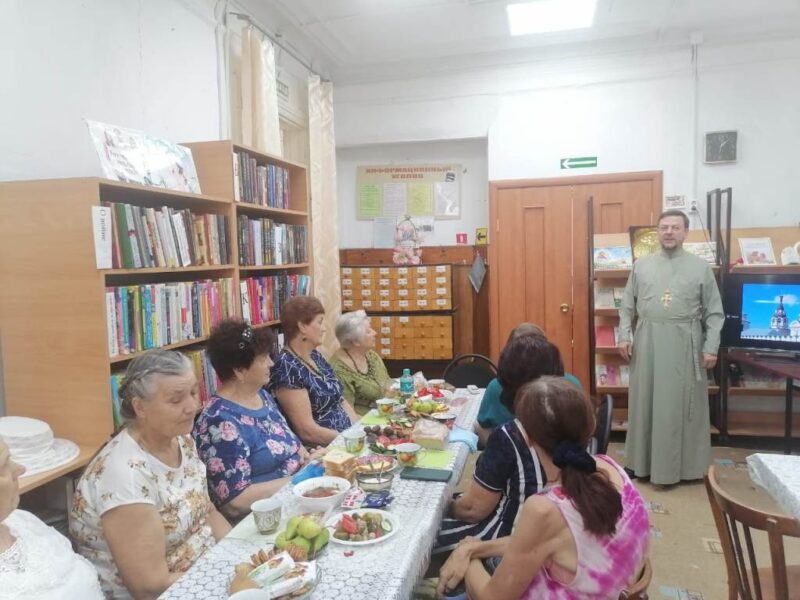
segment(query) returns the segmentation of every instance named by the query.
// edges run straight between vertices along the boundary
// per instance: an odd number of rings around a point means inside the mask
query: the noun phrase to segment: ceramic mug
[[[379,414],[384,416],[393,414],[394,412],[395,400],[387,398],[383,398],[376,401],[377,408]]]
[[[364,450],[366,433],[362,430],[352,430],[350,431],[346,431],[342,434],[345,442],[345,448],[348,453],[355,454],[359,454]]]
[[[275,532],[280,524],[282,513],[282,500],[274,498],[266,498],[254,502],[251,507],[257,529],[262,534],[269,534]]]
[[[412,467],[416,465],[423,449],[419,444],[408,442],[394,446],[397,453],[397,459],[400,464],[405,467]]]

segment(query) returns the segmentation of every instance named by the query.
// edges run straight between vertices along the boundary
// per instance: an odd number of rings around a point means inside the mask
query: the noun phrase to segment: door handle
[[[566,313],[568,312],[570,307],[569,304],[565,303],[562,303],[560,306],[560,310],[562,313]]]

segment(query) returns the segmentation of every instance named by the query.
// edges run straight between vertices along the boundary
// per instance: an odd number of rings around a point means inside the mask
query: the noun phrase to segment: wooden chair
[[[729,600],[787,600],[800,597],[800,565],[786,566],[783,536],[800,538],[800,521],[783,515],[764,512],[745,505],[734,499],[720,487],[715,468],[711,466],[705,478],[705,483],[725,559],[728,579]],[[768,537],[771,562],[771,567],[758,568],[755,555],[751,530],[765,531]]]
[[[642,568],[642,570],[637,581],[623,590],[619,597],[619,600],[648,600],[647,590],[652,578],[652,568],[648,557]]]

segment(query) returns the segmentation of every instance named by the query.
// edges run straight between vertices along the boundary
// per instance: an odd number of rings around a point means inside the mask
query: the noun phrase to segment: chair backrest
[[[479,354],[463,354],[454,358],[446,367],[443,374],[443,379],[455,387],[462,388],[472,385],[482,388],[486,388],[490,381],[496,377],[497,369],[493,362],[486,356]]]
[[[606,394],[603,399],[597,412],[597,416],[595,432],[590,440],[588,450],[590,454],[606,454],[611,432],[613,417],[613,398],[610,394]]]
[[[761,600],[766,589],[773,593],[776,600],[790,600],[783,540],[783,536],[800,537],[800,522],[787,516],[762,511],[746,505],[734,499],[720,487],[715,467],[711,466],[705,478],[705,484],[726,562],[730,600]],[[769,541],[771,564],[771,585],[761,581],[764,570],[758,571],[751,530],[766,531]]]
[[[618,600],[648,600],[647,590],[652,578],[652,568],[648,557],[646,558],[638,579],[621,592]]]

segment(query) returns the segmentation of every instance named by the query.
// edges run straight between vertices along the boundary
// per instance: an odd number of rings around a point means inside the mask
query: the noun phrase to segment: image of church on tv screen
[[[740,338],[745,339],[779,341],[800,343],[800,285],[784,284],[769,284],[747,283],[742,285],[741,331]]]

